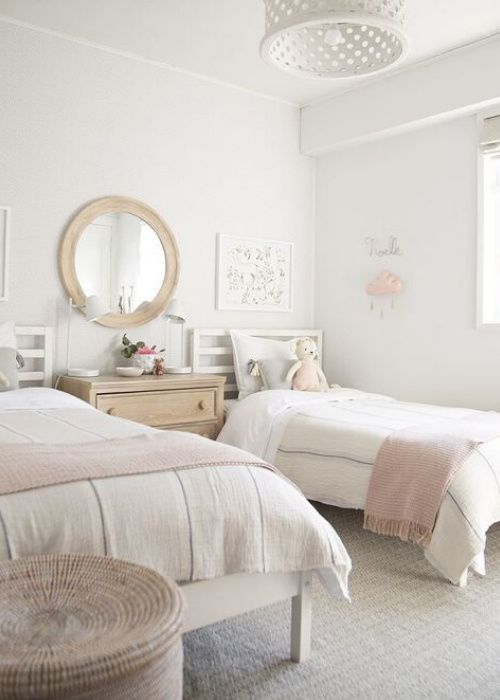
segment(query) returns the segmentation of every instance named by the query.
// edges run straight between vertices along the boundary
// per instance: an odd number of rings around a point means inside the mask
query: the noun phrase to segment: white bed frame
[[[186,629],[190,629],[283,600],[291,599],[291,659],[298,662],[304,661],[310,656],[312,599],[311,593],[312,571],[283,574],[241,574],[184,586],[190,606]],[[194,372],[222,375],[226,377],[225,398],[237,396],[234,372],[234,361],[231,343],[230,329],[193,329],[191,339],[191,361]],[[322,359],[322,331],[318,329],[237,329],[245,334],[278,340],[289,340],[299,337],[311,337],[317,344],[320,364]],[[190,614],[194,614],[194,624],[190,619]],[[206,604],[206,599],[210,599],[210,608]]]
[[[181,587],[187,603],[186,617],[184,631],[190,631],[213,623],[228,618],[285,600],[291,599],[291,634],[290,657],[294,662],[304,662],[310,657],[311,643],[312,585],[312,570],[288,573],[236,574],[209,580],[186,584]]]
[[[191,362],[194,372],[222,375],[226,377],[225,392],[225,397],[230,398],[237,395],[237,387],[235,382],[233,353],[231,344],[230,329],[193,329],[191,339]],[[310,337],[315,341],[318,348],[318,361],[322,363],[322,348],[323,334],[321,330],[315,329],[279,329],[275,330],[269,329],[232,329],[248,335],[279,340],[289,340],[299,337]]]
[[[186,618],[184,628],[186,632],[247,612],[284,600],[291,599],[291,659],[297,662],[304,662],[310,655],[311,623],[311,593],[312,571],[287,573],[237,574],[181,585],[187,603]],[[16,333],[19,351],[29,364],[38,365],[36,369],[30,368],[22,369],[18,372],[20,385],[32,384],[52,387],[52,359],[53,339],[51,327],[38,326],[16,326]]]
[[[52,386],[52,375],[53,367],[52,363],[53,351],[53,333],[51,327],[37,326],[16,326],[15,329],[18,350],[25,360],[28,366],[19,370],[18,375],[19,382],[21,387],[27,383],[49,387]]]

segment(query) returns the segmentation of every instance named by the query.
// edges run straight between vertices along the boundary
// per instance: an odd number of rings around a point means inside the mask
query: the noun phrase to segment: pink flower
[[[139,348],[136,353],[136,354],[145,355],[152,355],[156,354],[156,351],[152,348],[148,346],[144,346],[144,347]]]

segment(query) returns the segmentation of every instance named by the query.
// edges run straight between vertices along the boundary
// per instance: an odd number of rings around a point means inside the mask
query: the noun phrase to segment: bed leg
[[[466,569],[462,574],[459,580],[458,586],[461,588],[465,588],[467,586],[468,580],[468,569]]]
[[[312,572],[301,572],[300,591],[296,596],[292,597],[291,610],[291,659],[298,663],[306,661],[310,657],[311,647],[311,625],[312,603]]]

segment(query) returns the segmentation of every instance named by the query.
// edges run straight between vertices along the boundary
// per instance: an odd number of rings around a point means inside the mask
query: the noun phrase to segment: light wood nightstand
[[[105,413],[162,429],[185,430],[215,439],[222,428],[224,418],[223,401],[225,377],[207,374],[191,374],[187,375],[165,375],[161,377],[146,375],[135,378],[127,378],[116,376],[103,376],[87,378],[60,376],[56,385],[58,389],[82,399]]]

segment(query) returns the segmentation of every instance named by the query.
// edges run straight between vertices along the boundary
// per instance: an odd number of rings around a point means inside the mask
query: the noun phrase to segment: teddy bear
[[[328,390],[328,384],[325,375],[316,360],[318,354],[318,350],[316,344],[313,339],[307,337],[296,340],[292,348],[298,359],[292,366],[288,372],[286,377],[287,381],[292,381],[292,389],[300,391],[324,391]]]
[[[161,376],[165,374],[164,358],[162,357],[155,357],[154,361],[153,374],[153,375],[157,376]]]

